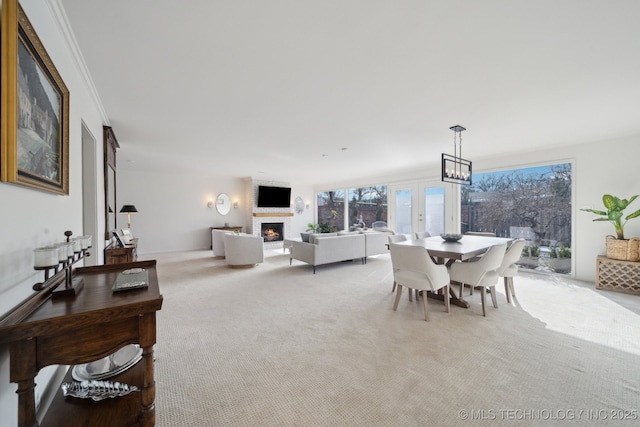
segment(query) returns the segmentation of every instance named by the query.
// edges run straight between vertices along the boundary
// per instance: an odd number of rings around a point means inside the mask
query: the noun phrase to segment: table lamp
[[[126,213],[127,215],[127,228],[131,229],[130,216],[132,213],[134,214],[138,213],[138,211],[134,205],[123,205],[120,211],[120,213]]]

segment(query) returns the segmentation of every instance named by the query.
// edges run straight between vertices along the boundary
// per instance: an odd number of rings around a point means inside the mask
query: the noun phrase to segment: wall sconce
[[[234,209],[237,209],[239,205],[240,204],[236,201],[234,201],[233,206]]]
[[[306,209],[309,209],[310,207],[310,202],[306,202]]]
[[[209,199],[208,203],[207,201],[207,207],[210,209],[212,209],[214,205],[214,203],[212,199]]]

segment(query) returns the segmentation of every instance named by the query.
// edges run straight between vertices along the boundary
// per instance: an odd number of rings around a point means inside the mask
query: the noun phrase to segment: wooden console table
[[[227,226],[223,227],[210,227],[212,231],[213,230],[219,230],[237,232],[242,232],[242,226]]]
[[[120,247],[112,245],[104,249],[104,254],[105,264],[119,264],[124,263],[133,262],[137,261],[137,239],[133,239],[132,243],[128,244],[123,247]]]
[[[154,260],[133,263],[78,268],[74,270],[74,278],[84,280],[84,289],[76,296],[50,299],[51,287],[42,291],[33,298],[42,302],[31,309],[25,310],[26,303],[0,321],[0,344],[10,344],[10,381],[18,384],[18,423],[20,427],[37,426],[34,390],[34,379],[41,368],[50,365],[72,365],[86,363],[105,357],[128,344],[139,344],[142,349],[142,360],[122,374],[106,379],[138,386],[140,390],[124,396],[97,401],[63,396],[59,390],[44,418],[41,426],[126,426],[137,425],[146,427],[155,425],[155,391],[153,349],[156,339],[156,312],[161,309],[163,299],[160,293]],[[145,268],[149,274],[149,288],[112,292],[112,286],[120,272],[133,267]],[[64,381],[71,381],[69,373]]]

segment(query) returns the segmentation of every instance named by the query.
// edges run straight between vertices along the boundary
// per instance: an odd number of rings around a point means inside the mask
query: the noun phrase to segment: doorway
[[[422,231],[428,231],[432,236],[444,233],[446,225],[445,210],[445,202],[448,192],[443,183],[435,181],[427,181],[412,183],[391,185],[389,193],[390,199],[390,222],[397,234],[403,234],[410,238],[414,237],[415,232]]]
[[[83,235],[91,235],[93,250],[89,252],[92,254],[84,259],[84,265],[98,265],[97,252],[98,235],[97,182],[97,165],[98,163],[96,145],[96,140],[83,122],[82,124],[82,182],[83,216]]]

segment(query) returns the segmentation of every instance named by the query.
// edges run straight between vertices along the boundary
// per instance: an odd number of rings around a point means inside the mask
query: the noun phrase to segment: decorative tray
[[[113,292],[128,290],[143,288],[148,287],[148,273],[145,269],[139,268],[133,268],[125,270],[117,276],[117,278],[112,288]]]
[[[462,234],[444,233],[440,235],[442,239],[446,241],[447,242],[456,242],[460,240],[463,236]]]
[[[101,380],[121,373],[133,366],[142,358],[142,349],[136,344],[131,344],[125,346],[114,353],[101,359],[88,363],[74,366],[72,370],[72,376],[76,381],[91,380]]]
[[[102,400],[107,398],[111,398],[123,396],[131,392],[139,390],[138,387],[117,382],[103,381],[95,380],[89,381],[85,380],[85,381],[66,383],[62,383],[61,387],[63,391],[64,396],[70,396],[80,398],[90,398],[96,401]]]

